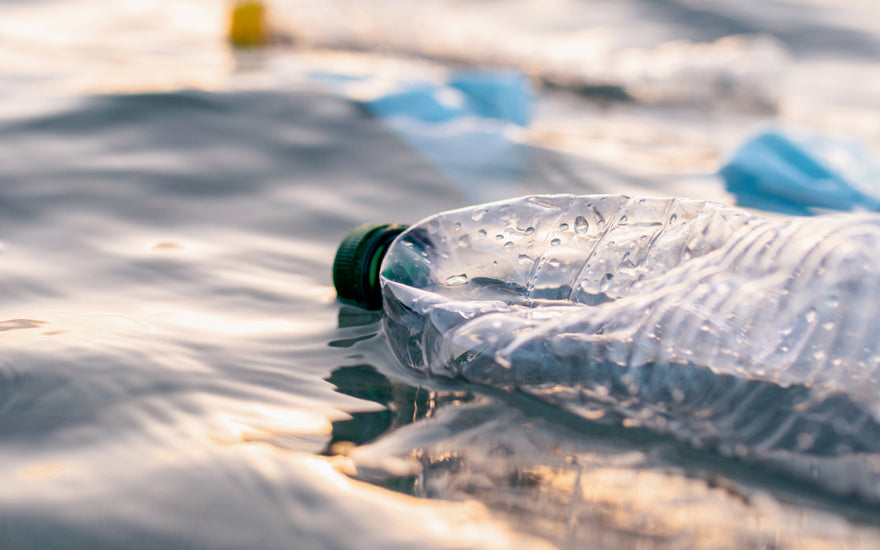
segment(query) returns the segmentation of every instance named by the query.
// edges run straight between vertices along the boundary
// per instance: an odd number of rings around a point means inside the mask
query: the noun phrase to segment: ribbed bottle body
[[[382,265],[387,334],[398,357],[413,368],[436,375],[460,376],[474,382],[527,391],[589,418],[607,417],[673,434],[681,439],[743,457],[774,463],[792,473],[817,479],[816,470],[830,472],[820,482],[832,489],[880,500],[880,381],[877,374],[880,363],[880,217],[870,214],[804,218],[764,219],[730,207],[688,200],[567,195],[531,197],[439,214],[413,227],[396,241]]]

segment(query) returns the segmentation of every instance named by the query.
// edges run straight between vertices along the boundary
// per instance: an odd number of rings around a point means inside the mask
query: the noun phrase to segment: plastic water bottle
[[[385,332],[397,357],[415,370],[533,394],[591,419],[635,425],[671,434],[695,445],[770,465],[837,491],[880,502],[880,254],[880,215],[856,214],[810,218],[759,218],[741,210],[712,203],[673,199],[557,195],[528,197],[441,213],[412,226],[362,226],[346,237],[334,264],[334,279],[340,298],[384,311]]]

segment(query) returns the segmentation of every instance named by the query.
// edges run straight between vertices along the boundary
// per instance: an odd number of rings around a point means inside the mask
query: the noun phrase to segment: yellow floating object
[[[265,7],[262,1],[240,1],[235,4],[232,11],[229,32],[229,40],[236,47],[253,47],[265,44],[268,40],[268,35],[265,17]]]

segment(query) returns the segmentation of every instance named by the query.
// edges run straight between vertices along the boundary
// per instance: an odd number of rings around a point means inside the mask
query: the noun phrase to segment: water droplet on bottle
[[[532,263],[533,259],[526,254],[519,254],[518,259],[521,264],[525,264]]]
[[[556,246],[560,244],[561,244],[561,239],[557,238],[555,238],[550,241],[550,246]]]
[[[525,234],[526,236],[530,236],[534,234],[535,232],[535,228],[531,226],[530,226],[525,229]]]
[[[670,225],[676,222],[678,217],[677,214],[674,213],[670,215],[669,222]]]
[[[561,223],[559,226],[559,230],[562,231],[566,231],[569,229],[569,225],[566,223]]]
[[[461,224],[460,222],[456,222],[454,225],[455,230],[460,230],[461,228]]]
[[[470,244],[470,237],[468,234],[464,234],[458,239],[457,243],[459,247],[468,247]]]
[[[613,274],[607,272],[600,282],[599,289],[601,292],[605,292],[612,286]]]
[[[504,239],[504,235],[499,233],[500,234],[496,234],[495,239],[498,240],[502,240]]]
[[[454,275],[446,278],[446,286],[459,286],[464,285],[468,283],[468,278],[466,274],[461,274],[457,275]]]
[[[582,216],[578,216],[575,220],[574,230],[578,234],[583,234],[589,231],[589,224],[587,220]]]
[[[487,234],[487,232],[483,229],[479,229],[477,233],[478,237],[481,238],[485,238]]]
[[[488,209],[482,208],[477,210],[473,213],[472,218],[475,221],[479,221],[488,213]]]
[[[512,241],[509,241],[504,244],[504,249],[509,251],[510,249],[511,251],[514,247],[514,245]]]
[[[561,264],[561,262],[556,258],[550,258],[547,263],[550,267],[554,268],[558,268]]]

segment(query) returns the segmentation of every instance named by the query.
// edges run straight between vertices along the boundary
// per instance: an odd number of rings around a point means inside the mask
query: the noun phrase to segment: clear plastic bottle
[[[378,279],[386,333],[396,355],[409,366],[422,372],[532,393],[586,417],[661,430],[699,446],[772,465],[836,491],[880,501],[880,315],[880,217],[873,214],[765,219],[719,204],[673,199],[557,195],[528,197],[437,214],[409,228],[394,226]]]

